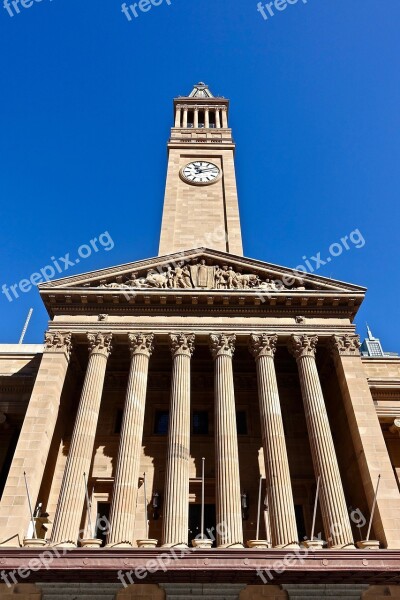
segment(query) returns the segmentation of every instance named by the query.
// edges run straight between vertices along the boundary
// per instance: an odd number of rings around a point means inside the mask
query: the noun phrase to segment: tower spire
[[[208,86],[203,82],[198,82],[188,96],[175,98],[174,103],[174,124],[168,146],[168,168],[161,233],[159,255],[201,247],[206,247],[232,253],[238,255],[243,255],[243,251],[235,171],[234,160],[235,145],[232,138],[232,132],[228,123],[229,100],[212,94]]]

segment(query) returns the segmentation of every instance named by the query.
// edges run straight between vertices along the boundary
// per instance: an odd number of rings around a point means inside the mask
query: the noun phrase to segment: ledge
[[[7,573],[20,569],[27,569],[31,560],[38,570],[32,572],[25,582],[57,581],[116,582],[118,571],[134,573],[130,576],[138,583],[199,582],[262,584],[263,580],[256,572],[261,571],[267,584],[272,581],[276,584],[320,582],[323,578],[324,583],[362,583],[372,585],[400,583],[400,550],[361,551],[357,550],[320,550],[312,552],[302,549],[298,551],[273,550],[261,551],[242,549],[191,550],[187,551],[176,550],[175,559],[170,551],[161,549],[147,550],[134,549],[130,550],[109,549],[93,550],[84,549],[66,550],[58,549],[58,557],[50,547],[40,551],[24,549],[0,548],[0,571]],[[134,577],[136,568],[148,574],[141,578]]]

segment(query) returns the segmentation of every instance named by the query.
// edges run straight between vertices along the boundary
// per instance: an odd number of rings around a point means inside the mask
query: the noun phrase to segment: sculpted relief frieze
[[[168,265],[158,269],[151,269],[144,273],[135,272],[123,282],[102,283],[99,287],[107,289],[180,289],[229,290],[262,290],[271,291],[296,290],[302,290],[306,288],[297,284],[290,286],[285,285],[283,281],[275,279],[263,278],[257,273],[244,273],[228,265],[210,265],[202,258],[190,264],[181,262],[172,266]]]

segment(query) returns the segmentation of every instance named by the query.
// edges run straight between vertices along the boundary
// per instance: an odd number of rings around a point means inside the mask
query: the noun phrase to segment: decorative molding
[[[101,354],[108,358],[111,353],[112,349],[111,343],[112,341],[112,333],[104,333],[100,332],[96,333],[92,333],[88,332],[87,337],[89,344],[89,351],[91,355],[95,353],[97,354]]]
[[[221,334],[217,335],[213,334],[210,334],[210,347],[211,353],[214,359],[215,359],[221,356],[227,356],[232,358],[234,354],[236,341],[236,334]]]
[[[108,314],[99,314],[98,316],[98,320],[101,322],[107,321],[108,319]]]
[[[315,358],[316,353],[316,349],[318,341],[318,337],[314,336],[302,335],[303,336],[292,335],[289,345],[289,349],[293,355],[297,360],[301,358],[307,357],[311,357]]]
[[[56,331],[54,332],[46,332],[44,342],[45,346],[44,350],[47,352],[65,353],[69,359],[71,355],[72,347],[72,335],[69,331],[68,333]]]
[[[347,334],[342,336],[333,335],[331,339],[331,349],[335,358],[338,354],[342,356],[361,356],[359,348],[361,347],[360,339],[358,335],[351,335]]]
[[[295,319],[296,323],[299,324],[304,324],[306,321],[306,317],[302,316],[296,316]]]
[[[258,334],[252,333],[250,337],[249,349],[251,353],[255,358],[257,360],[262,357],[270,357],[274,358],[276,350],[278,338],[277,334],[265,334],[267,333]]]
[[[183,355],[191,358],[194,351],[195,335],[191,333],[190,334],[182,333],[176,334],[170,334],[169,336],[170,340],[172,357],[175,358],[176,356]]]
[[[177,262],[150,269],[145,273],[136,271],[131,273],[124,282],[97,283],[97,288],[126,290],[149,289],[183,289],[224,290],[260,290],[261,293],[291,291],[305,291],[304,285],[287,287],[280,278],[273,279],[267,278],[262,279],[256,272],[244,273],[231,265],[227,264],[219,265],[209,265],[204,258],[189,264],[183,261]],[[290,279],[295,279],[294,274]]]
[[[154,350],[154,334],[147,334],[143,333],[135,334],[130,333],[128,336],[130,347],[131,357],[142,354],[150,358]]]

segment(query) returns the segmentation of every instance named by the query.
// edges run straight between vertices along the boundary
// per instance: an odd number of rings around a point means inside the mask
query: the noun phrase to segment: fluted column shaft
[[[210,110],[209,108],[205,108],[205,127],[207,130],[210,126]]]
[[[195,129],[198,128],[199,124],[199,110],[200,109],[196,108],[194,110],[194,127]]]
[[[278,336],[262,334],[263,335],[251,335],[250,350],[256,360],[261,424],[266,477],[268,492],[270,521],[273,546],[279,547],[288,546],[297,546],[298,537],[288,459],[274,360]]]
[[[176,109],[175,126],[176,128],[180,128],[181,126],[181,107],[177,107]]]
[[[171,334],[170,338],[173,361],[170,407],[168,442],[166,476],[164,497],[163,540],[163,546],[187,545],[189,524],[189,468],[190,446],[190,377],[191,357],[193,353],[195,336],[183,334]]]
[[[216,464],[216,495],[217,531],[217,544],[224,547],[234,545],[241,546],[243,542],[240,478],[239,465],[235,402],[232,361],[236,339],[236,335],[210,335],[211,349],[215,364],[215,442]]]
[[[107,361],[111,351],[111,344],[112,334],[87,334],[90,347],[90,355],[70,446],[52,532],[52,539],[53,543],[67,542],[73,544],[77,541],[85,499],[84,473],[88,475],[91,464],[106,369]]]
[[[321,478],[321,508],[325,532],[332,546],[341,547],[353,545],[353,537],[337,459],[324,399],[315,359],[318,337],[310,337],[306,336],[292,336],[291,350],[296,358],[299,372],[307,425],[315,474]]]
[[[222,127],[224,128],[228,128],[227,113],[226,107],[225,109],[222,109]]]
[[[183,128],[187,128],[188,126],[188,109],[186,106],[183,111]]]
[[[221,128],[221,122],[220,113],[220,109],[216,109],[215,115],[216,117],[216,128]]]
[[[123,547],[133,546],[134,538],[135,520],[138,486],[144,422],[149,362],[153,349],[154,334],[129,334],[131,357],[131,363],[121,431],[120,442],[110,517],[110,533],[108,539],[108,545]]]

